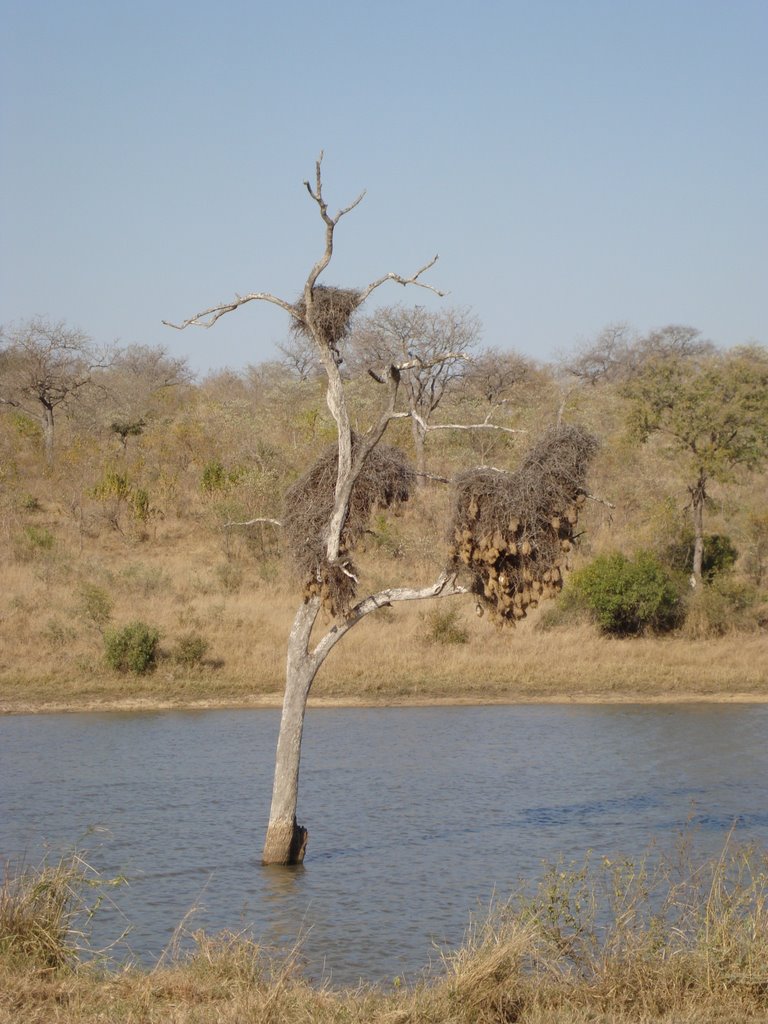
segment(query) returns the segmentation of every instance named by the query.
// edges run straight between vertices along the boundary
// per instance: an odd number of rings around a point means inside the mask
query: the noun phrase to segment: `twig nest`
[[[449,554],[450,566],[468,581],[471,590],[496,618],[509,622],[524,618],[528,607],[535,607],[540,599],[554,597],[562,586],[562,572],[573,543],[573,534],[585,497],[584,488],[588,467],[599,446],[594,436],[577,427],[559,427],[550,430],[528,452],[515,472],[482,469],[469,471],[456,479]]]
[[[408,500],[416,475],[400,450],[380,443],[369,454],[352,489],[347,517],[341,535],[342,546],[334,563],[328,561],[326,553],[327,531],[334,507],[338,465],[338,449],[336,445],[328,447],[315,464],[286,492],[282,519],[285,551],[305,584],[304,597],[321,596],[324,608],[335,617],[343,617],[349,611],[356,594],[356,571],[351,556],[370,523],[372,512],[396,506]],[[353,434],[353,461],[358,447],[358,439]]]
[[[317,285],[313,288],[310,314],[303,295],[293,304],[294,314],[291,323],[291,329],[295,334],[310,338],[319,334],[323,341],[330,349],[335,350],[349,332],[353,315],[360,304],[361,294],[358,290],[338,288],[333,286]]]

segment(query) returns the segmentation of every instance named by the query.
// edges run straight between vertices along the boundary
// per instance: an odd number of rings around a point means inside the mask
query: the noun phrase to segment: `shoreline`
[[[630,692],[619,694],[596,691],[542,695],[497,695],[415,696],[325,696],[309,697],[308,710],[455,707],[517,706],[528,705],[586,705],[745,704],[768,704],[768,693],[740,692],[678,692],[648,693]],[[186,712],[228,710],[279,710],[282,706],[282,692],[243,698],[209,698],[194,700],[177,700],[157,698],[127,698],[120,700],[50,701],[30,701],[0,702],[0,716],[91,713],[154,713],[172,711]]]

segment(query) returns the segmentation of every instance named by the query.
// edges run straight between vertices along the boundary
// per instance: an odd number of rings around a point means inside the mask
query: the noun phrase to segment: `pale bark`
[[[444,572],[434,583],[422,588],[388,588],[365,598],[352,608],[345,620],[329,629],[311,651],[310,639],[320,606],[319,597],[312,597],[298,610],[289,639],[285,690],[277,752],[269,823],[262,858],[263,864],[291,865],[300,864],[303,860],[308,840],[308,830],[297,823],[298,792],[303,728],[307,703],[313,681],[324,660],[339,641],[363,618],[379,609],[399,602],[452,596],[466,593],[466,588],[458,584],[454,575]]]
[[[271,809],[263,856],[264,864],[290,865],[302,862],[309,834],[296,819],[302,734],[307,701],[316,673],[337,642],[361,619],[381,607],[397,601],[417,600],[465,592],[446,572],[432,585],[421,589],[391,588],[361,600],[342,621],[326,632],[312,651],[310,644],[321,601],[316,595],[305,600],[296,614],[288,643],[285,692],[277,749]],[[298,311],[295,304],[266,292],[255,292],[209,308],[172,327],[212,326],[220,317],[254,300],[274,303],[305,324],[311,334],[327,377],[326,400],[338,431],[338,466],[333,509],[324,536],[326,557],[330,563],[338,559],[352,490],[369,454],[380,441],[390,421],[404,414],[394,411],[402,372],[422,361],[390,366],[387,372],[388,400],[377,422],[352,446],[352,433],[340,370],[320,326],[315,321],[315,285],[332,258],[334,230],[339,220],[358,205],[364,193],[332,218],[323,195],[321,173],[322,152],[316,164],[315,186],[305,181],[306,189],[318,207],[325,229],[324,251],[310,271],[303,289],[303,310]],[[391,272],[370,283],[361,293],[361,302],[386,281],[414,285],[442,294],[419,279],[438,260],[436,256],[408,278]]]

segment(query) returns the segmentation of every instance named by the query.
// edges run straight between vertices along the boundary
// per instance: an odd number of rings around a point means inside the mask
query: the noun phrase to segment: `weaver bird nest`
[[[560,427],[549,430],[527,454],[516,472],[482,468],[457,476],[450,539],[450,564],[478,597],[480,611],[485,607],[498,620],[512,622],[525,617],[528,607],[535,607],[541,599],[555,596],[563,585],[563,572],[574,541],[574,531],[586,497],[584,487],[588,465],[598,449],[598,440],[578,427]]]
[[[291,321],[291,329],[295,334],[312,339],[319,333],[324,343],[336,353],[338,345],[349,332],[352,318],[361,301],[361,293],[353,289],[344,289],[330,286],[318,285],[313,288],[312,314],[310,323],[307,317],[307,306],[303,295],[293,304],[294,314]]]
[[[343,617],[348,613],[356,594],[356,571],[350,556],[369,525],[371,515],[375,510],[395,507],[408,500],[416,476],[399,449],[379,443],[368,455],[352,489],[347,517],[341,535],[341,545],[338,558],[331,563],[326,556],[326,531],[333,512],[338,464],[338,449],[335,445],[328,448],[314,465],[286,492],[283,518],[284,540],[289,556],[301,578],[305,581],[304,598],[320,595],[324,609],[335,617]],[[353,434],[353,459],[358,443]]]

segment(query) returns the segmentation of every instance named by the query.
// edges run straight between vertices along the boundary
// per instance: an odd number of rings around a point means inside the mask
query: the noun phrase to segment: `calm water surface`
[[[303,933],[310,975],[343,984],[414,974],[426,965],[436,945],[458,945],[471,914],[515,889],[521,877],[537,877],[544,859],[581,858],[588,848],[605,855],[640,853],[653,838],[672,845],[675,833],[691,820],[705,853],[718,850],[734,821],[740,836],[768,844],[768,706],[685,705],[313,710],[307,715],[299,819],[311,829],[306,867],[289,871],[260,867],[259,856],[269,804],[278,711],[235,711],[27,716],[0,718],[0,855],[37,861],[46,844],[57,852],[73,844],[90,851],[90,862],[104,874],[126,874],[131,886],[117,893],[119,907],[133,927],[127,942],[135,955],[148,960],[160,954],[184,916],[188,930],[251,929],[263,942],[283,947]],[[98,938],[115,937],[125,924],[115,910],[102,913]]]

